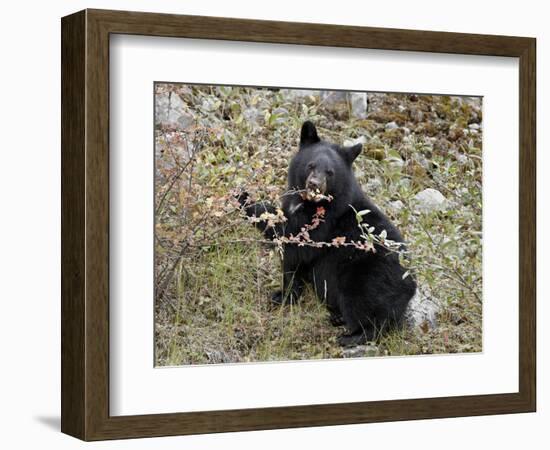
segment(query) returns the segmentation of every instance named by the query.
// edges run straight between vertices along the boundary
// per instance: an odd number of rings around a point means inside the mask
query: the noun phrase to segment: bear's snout
[[[309,189],[316,190],[320,190],[320,189],[322,186],[322,181],[318,179],[313,178],[309,180],[308,179],[307,188]]]
[[[320,176],[313,172],[307,177],[305,184],[305,193],[301,195],[307,200],[317,202],[321,200],[325,199],[325,195],[327,190],[327,182],[326,177]]]
[[[324,194],[326,190],[326,178],[317,175],[313,173],[311,174],[310,174],[306,180],[306,189],[308,190],[317,191],[320,193]]]

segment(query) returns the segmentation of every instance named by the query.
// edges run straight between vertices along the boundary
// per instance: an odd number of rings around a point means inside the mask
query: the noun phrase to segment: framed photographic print
[[[535,39],[527,38],[96,10],[87,10],[62,18],[62,431],[85,440],[94,440],[374,422],[535,411],[536,404],[535,267]]]

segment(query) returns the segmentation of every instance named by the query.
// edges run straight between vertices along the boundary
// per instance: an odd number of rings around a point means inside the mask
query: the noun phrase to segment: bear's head
[[[324,141],[319,138],[315,125],[307,120],[302,126],[300,139],[299,150],[290,163],[288,178],[289,189],[300,191],[303,199],[310,202],[319,202],[337,198],[348,192],[355,181],[352,169],[352,164],[361,151],[363,145],[359,144],[350,147],[346,147]]]

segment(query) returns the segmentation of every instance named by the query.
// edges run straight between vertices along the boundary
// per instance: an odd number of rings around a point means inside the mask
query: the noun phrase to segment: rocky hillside
[[[482,159],[482,107],[480,98],[405,94],[353,93],[321,91],[238,88],[157,84],[155,93],[156,121],[156,358],[159,365],[461,352],[481,351],[482,274],[481,265]],[[299,306],[272,309],[268,301],[270,293],[280,285],[280,268],[277,250],[261,241],[261,237],[244,221],[234,203],[233,193],[244,188],[256,198],[268,198],[276,204],[284,192],[288,161],[295,150],[302,121],[313,120],[324,138],[343,143],[363,142],[364,152],[355,162],[356,175],[366,193],[392,218],[403,232],[410,250],[410,269],[421,287],[408,314],[408,327],[384,337],[378,343],[344,351],[334,341],[341,330],[330,326],[324,306],[319,304],[310,291]]]

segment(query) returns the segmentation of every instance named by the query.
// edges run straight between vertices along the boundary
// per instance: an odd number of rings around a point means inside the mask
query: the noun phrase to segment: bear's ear
[[[302,147],[313,144],[320,142],[315,125],[311,121],[307,121],[302,124],[300,143],[300,148],[304,148]]]
[[[342,151],[346,160],[350,165],[355,160],[360,153],[362,149],[362,145],[363,144],[359,143],[350,147],[342,147]]]

